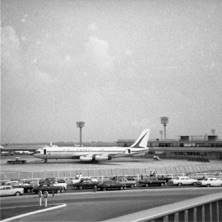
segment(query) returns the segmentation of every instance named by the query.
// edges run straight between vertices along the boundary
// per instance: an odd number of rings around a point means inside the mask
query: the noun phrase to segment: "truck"
[[[19,157],[17,157],[13,160],[11,159],[6,161],[8,162],[6,163],[11,164],[23,164],[27,163],[27,160],[26,159],[22,159]]]

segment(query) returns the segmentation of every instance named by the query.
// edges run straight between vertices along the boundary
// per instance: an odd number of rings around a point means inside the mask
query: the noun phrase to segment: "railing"
[[[188,222],[218,222],[222,221],[222,192],[220,193],[214,194],[191,199],[184,201],[170,204],[146,210],[131,214],[108,220],[106,220],[110,222],[115,221],[145,222],[155,222],[159,221],[166,222],[183,222],[181,221]]]

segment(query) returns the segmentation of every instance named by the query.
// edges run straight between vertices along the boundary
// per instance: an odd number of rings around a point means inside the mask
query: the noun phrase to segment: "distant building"
[[[214,135],[205,135],[203,136],[180,136],[178,140],[170,140],[172,139],[164,140],[160,140],[158,139],[154,140],[150,140],[148,143],[149,149],[151,153],[160,154],[180,155],[199,156],[203,156],[210,159],[222,159],[222,140],[218,140],[218,136]],[[129,140],[119,139],[117,142],[117,146],[124,147],[128,147],[132,145],[135,140]]]

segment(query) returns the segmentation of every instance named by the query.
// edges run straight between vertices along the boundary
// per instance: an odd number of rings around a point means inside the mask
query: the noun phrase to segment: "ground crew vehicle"
[[[21,157],[17,157],[13,160],[11,159],[6,161],[8,162],[6,163],[11,164],[24,164],[28,161],[25,159],[21,159]]]

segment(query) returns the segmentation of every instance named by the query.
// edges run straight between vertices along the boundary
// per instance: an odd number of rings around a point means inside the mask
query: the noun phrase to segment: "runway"
[[[207,165],[211,163],[221,163],[221,161],[214,160],[209,163],[205,163],[192,161],[182,160],[175,160],[171,159],[169,160],[165,159],[160,161],[154,161],[153,159],[135,158],[118,158],[106,161],[102,161],[97,163],[85,162],[81,162],[78,160],[69,160],[71,159],[63,160],[49,160],[48,163],[43,163],[40,159],[30,156],[21,156],[21,158],[27,159],[27,164],[21,164],[13,165],[7,164],[7,159],[14,159],[15,157],[12,156],[8,157],[2,157],[1,162],[1,172],[7,172],[11,171],[16,172],[27,172],[50,171],[54,171],[77,170],[81,170],[104,169],[116,169],[123,168],[121,169],[134,168],[149,168],[172,167],[195,166],[203,164]]]

